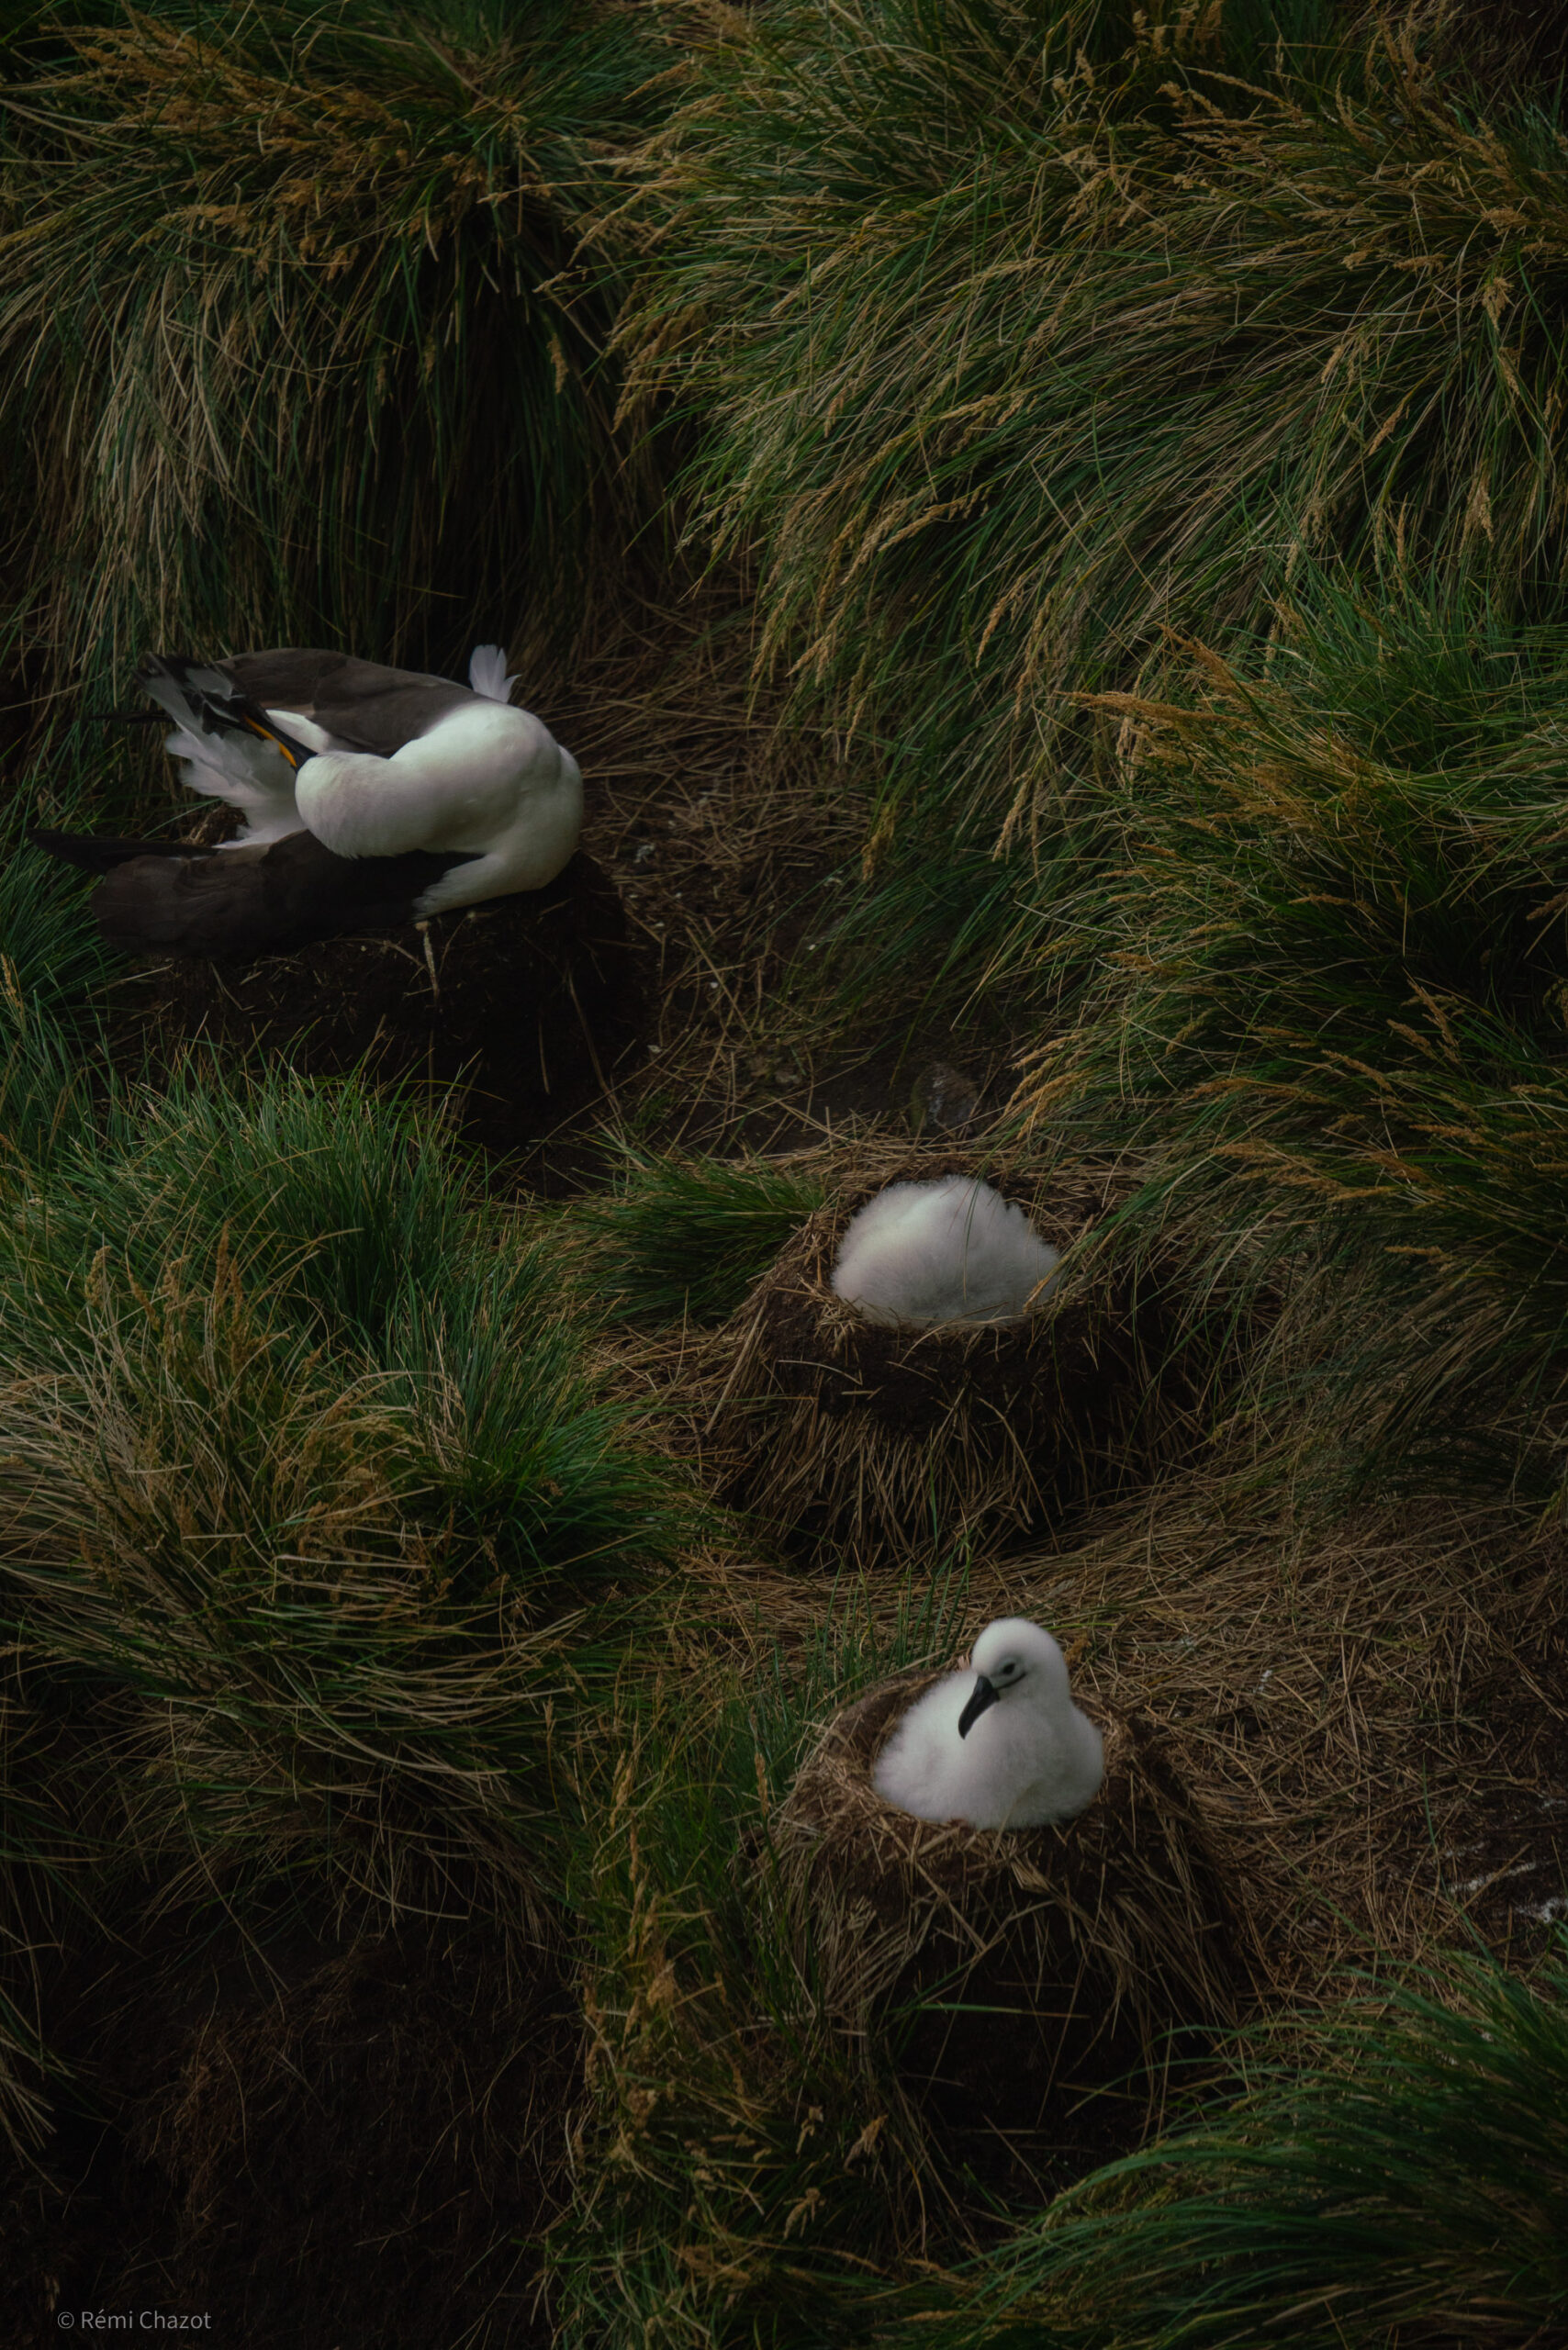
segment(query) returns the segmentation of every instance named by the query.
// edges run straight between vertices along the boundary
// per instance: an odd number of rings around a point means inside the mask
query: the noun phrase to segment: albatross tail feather
[[[473,691],[483,698],[502,702],[510,702],[511,688],[521,673],[506,674],[505,648],[493,644],[485,644],[474,647],[469,662],[469,683]]]
[[[185,858],[211,853],[177,841],[104,835],[83,835],[42,828],[31,828],[27,835],[29,844],[60,860],[87,873],[105,874],[128,862],[144,858]]]

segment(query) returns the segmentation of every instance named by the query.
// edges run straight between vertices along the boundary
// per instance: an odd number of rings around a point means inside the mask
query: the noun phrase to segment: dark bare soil
[[[121,1052],[140,1058],[148,1045],[164,1064],[204,1044],[230,1061],[285,1057],[307,1075],[332,1078],[359,1069],[376,1080],[453,1095],[458,1124],[467,1138],[496,1153],[516,1150],[592,1103],[636,1056],[647,1022],[646,974],[612,881],[594,860],[579,852],[549,887],[381,934],[345,936],[241,967],[192,957],[151,965],[120,1016]]]

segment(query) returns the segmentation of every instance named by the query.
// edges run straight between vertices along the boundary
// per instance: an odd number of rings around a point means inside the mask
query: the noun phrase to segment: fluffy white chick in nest
[[[937,1821],[959,1820],[980,1829],[1023,1828],[1070,1820],[1092,1804],[1104,1779],[1102,1733],[1072,1701],[1066,1662],[1052,1634],[1026,1619],[1004,1618],[991,1623],[975,1642],[969,1670],[946,1676],[915,1702],[900,1720],[875,1763],[872,1783],[889,1804],[917,1818]]]
[[[993,1324],[1020,1318],[1054,1287],[1060,1255],[1036,1233],[1025,1211],[974,1178],[956,1175],[932,1181],[891,1183],[857,1212],[844,1235],[831,1278],[833,1291],[872,1323],[926,1326],[946,1322]]]

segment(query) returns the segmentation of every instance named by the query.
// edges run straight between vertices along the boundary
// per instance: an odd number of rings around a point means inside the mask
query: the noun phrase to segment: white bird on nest
[[[1034,1229],[1023,1207],[1005,1202],[990,1185],[956,1174],[935,1181],[891,1183],[857,1212],[845,1233],[830,1281],[835,1292],[873,1323],[928,1326],[949,1321],[988,1324],[1017,1319],[1049,1293],[1060,1256]]]
[[[971,1671],[947,1675],[914,1703],[901,1719],[874,1764],[873,1785],[890,1805],[920,1819],[959,1822],[984,1829],[1023,1828],[1070,1820],[1088,1807],[1103,1781],[1103,1747],[1100,1730],[1072,1702],[1063,1651],[1049,1632],[1025,1618],[1003,1618],[991,1623],[973,1644]]]
[[[319,650],[267,650],[201,666],[181,658],[149,656],[137,681],[177,723],[167,743],[192,789],[238,809],[245,830],[221,847],[38,833],[32,837],[53,855],[107,877],[94,900],[99,925],[117,944],[207,954],[258,953],[354,930],[413,921],[550,883],[576,851],[582,823],[582,780],[577,763],[535,715],[511,706],[501,649],[480,645],[470,657],[470,685]]]

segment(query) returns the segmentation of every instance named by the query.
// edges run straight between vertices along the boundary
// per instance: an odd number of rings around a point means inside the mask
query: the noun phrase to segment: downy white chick
[[[1066,1662],[1052,1634],[1025,1618],[1002,1618],[990,1624],[974,1643],[971,1671],[948,1675],[909,1707],[877,1760],[872,1782],[888,1803],[919,1819],[960,1820],[980,1829],[1020,1828],[1069,1820],[1083,1811],[1097,1795],[1103,1780],[1103,1747],[1099,1729],[1072,1703]]]
[[[1059,1254],[1038,1237],[1022,1207],[1005,1202],[989,1185],[959,1174],[938,1181],[890,1184],[857,1212],[845,1233],[831,1278],[834,1291],[872,1323],[926,1326],[948,1321],[990,1324],[1016,1319],[1048,1294]]]

